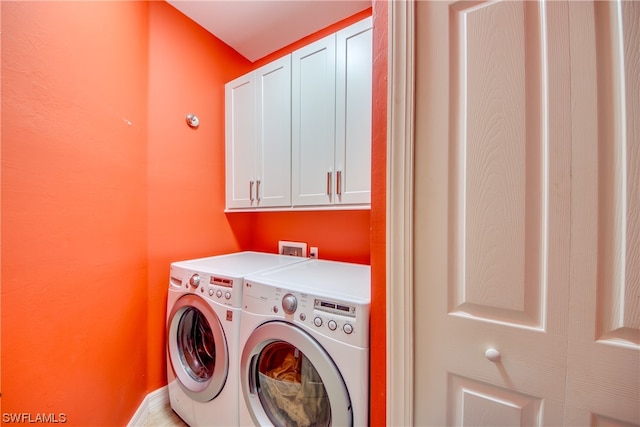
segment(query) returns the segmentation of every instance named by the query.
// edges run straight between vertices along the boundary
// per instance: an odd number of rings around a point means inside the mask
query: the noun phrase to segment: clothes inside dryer
[[[185,310],[180,319],[177,332],[178,345],[181,362],[190,377],[199,382],[208,381],[213,374],[215,366],[216,356],[215,342],[212,330],[205,316],[198,309],[190,307]]]
[[[325,387],[317,371],[307,357],[297,347],[282,341],[274,341],[263,349],[259,356],[257,373],[258,395],[265,412],[274,425],[327,426],[331,424],[331,408]]]

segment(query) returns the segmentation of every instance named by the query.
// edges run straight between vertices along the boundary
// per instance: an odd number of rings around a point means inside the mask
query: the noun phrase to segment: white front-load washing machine
[[[167,305],[167,369],[170,404],[174,411],[191,426],[236,426],[239,422],[239,341],[242,287],[244,275],[307,261],[303,258],[255,252],[239,252],[232,254],[175,262],[171,266]]]
[[[366,426],[369,418],[369,342],[370,266],[319,260],[310,260],[303,263],[245,276],[242,303],[240,378],[241,397],[240,408],[240,425],[275,426]]]

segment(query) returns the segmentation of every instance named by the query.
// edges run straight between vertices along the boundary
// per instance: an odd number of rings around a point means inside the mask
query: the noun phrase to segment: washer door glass
[[[189,294],[177,300],[169,317],[167,342],[171,364],[181,388],[193,399],[200,402],[210,401],[220,393],[227,379],[229,362],[228,349],[225,335],[220,320],[211,306],[204,300],[197,295]]]
[[[299,349],[288,343],[281,341],[276,341],[266,346],[259,355],[257,363],[257,393],[264,409],[271,422],[277,426],[329,426],[331,421],[331,409],[326,389],[318,373],[310,361]]]
[[[216,356],[216,352],[215,343],[212,330],[204,315],[196,308],[190,307],[185,310],[180,318],[178,326],[177,335],[179,354],[183,367],[190,377],[199,382],[203,382],[209,380],[214,372]]]
[[[247,409],[256,425],[293,426],[353,426],[353,419],[351,400],[343,378],[331,357],[319,343],[311,335],[295,325],[280,321],[269,321],[255,328],[245,342],[240,361],[241,388]]]

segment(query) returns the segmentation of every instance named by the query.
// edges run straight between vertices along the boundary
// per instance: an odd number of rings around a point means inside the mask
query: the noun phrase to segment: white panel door
[[[567,390],[567,425],[618,426],[640,425],[640,3],[633,1],[591,2],[570,2],[572,75],[573,133],[572,240],[571,295]]]
[[[567,350],[570,217],[570,131],[562,124],[570,119],[568,62],[569,54],[566,3],[508,2],[416,2],[416,41],[415,240],[415,425],[464,426],[563,425]],[[493,349],[500,355],[485,353]]]
[[[258,207],[277,207],[290,206],[291,198],[290,176],[291,170],[291,56],[287,55],[255,71],[256,77],[257,132],[256,153],[257,161],[255,198]]]
[[[335,118],[335,33],[292,53],[292,202],[294,206],[315,205],[325,205],[333,202],[332,191],[334,180]]]
[[[336,112],[335,193],[335,204],[369,204],[371,195],[371,124],[372,100],[372,18],[368,18],[337,32],[336,81]]]
[[[416,83],[414,295],[415,306],[415,425],[640,425],[639,354],[639,210],[638,63],[640,14],[633,2],[508,2],[416,2]]]
[[[240,208],[253,207],[255,199],[254,195],[256,158],[255,141],[255,76],[253,72],[225,84],[225,146],[226,182],[226,208]]]

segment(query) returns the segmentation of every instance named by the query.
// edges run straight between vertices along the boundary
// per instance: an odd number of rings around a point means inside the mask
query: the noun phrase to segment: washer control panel
[[[369,343],[369,305],[360,304],[330,297],[310,295],[303,292],[265,285],[260,283],[245,280],[243,292],[243,311],[280,318],[302,326],[315,333],[320,333],[337,340],[361,347],[367,347]]]

